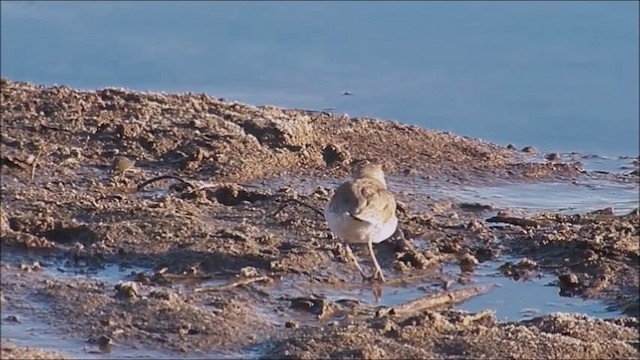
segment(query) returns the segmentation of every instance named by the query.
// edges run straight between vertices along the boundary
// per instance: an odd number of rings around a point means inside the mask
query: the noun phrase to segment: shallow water
[[[546,212],[556,212],[568,214],[583,213],[613,207],[615,213],[619,215],[628,213],[639,206],[639,194],[638,186],[633,184],[625,184],[603,181],[588,181],[573,183],[547,182],[517,183],[508,183],[496,186],[474,186],[435,184],[419,179],[396,179],[390,178],[389,185],[398,191],[409,191],[397,197],[402,200],[417,196],[428,196],[432,198],[449,200],[458,203],[478,203],[500,209],[505,208],[522,210],[527,213]]]
[[[243,102],[312,109],[334,108],[337,113],[385,118],[518,146],[533,145],[544,151],[585,151],[613,155],[638,155],[638,2],[377,2],[368,4],[351,2],[97,2],[90,5],[80,2],[26,2],[1,2],[1,76],[47,84],[57,83],[88,89],[109,86],[125,87],[142,90],[203,92]],[[354,96],[341,96],[344,91],[352,92]]]
[[[458,304],[453,308],[474,312],[492,308],[499,320],[508,321],[520,320],[555,312],[563,312],[584,314],[599,318],[613,318],[622,316],[622,312],[609,310],[606,304],[593,300],[585,300],[575,297],[563,297],[559,295],[559,288],[550,284],[557,278],[549,274],[543,274],[526,281],[516,281],[502,275],[497,268],[505,261],[489,261],[479,264],[472,277],[464,276],[472,280],[462,285],[454,281],[461,275],[459,267],[453,263],[442,268],[444,279],[453,279],[452,290],[475,285],[492,285],[488,292]],[[186,354],[161,352],[121,345],[116,342],[109,353],[101,353],[95,345],[90,345],[83,340],[66,336],[58,330],[39,321],[31,319],[28,311],[11,309],[3,308],[2,337],[17,345],[58,351],[73,357],[94,359],[121,358],[179,358],[190,359],[206,357],[224,358],[258,358],[262,348],[248,349],[241,353]],[[401,285],[383,285],[380,299],[375,298],[372,285],[354,281],[336,285],[314,285],[292,282],[286,279],[265,287],[273,298],[281,297],[323,296],[333,301],[354,300],[375,306],[394,306],[442,291],[440,269],[428,270],[420,279],[410,280]],[[132,272],[152,272],[142,267],[108,265],[98,268],[74,267],[61,260],[44,260],[40,259],[42,276],[71,280],[87,280],[114,284],[131,279]],[[32,264],[36,256],[4,251],[1,258],[4,263],[17,263]],[[256,309],[273,322],[281,325],[285,318]],[[220,286],[227,282],[222,280],[202,281],[198,286]],[[295,317],[304,322],[315,322],[314,317],[302,314]],[[18,316],[19,323],[5,321],[8,315]],[[387,279],[391,280],[399,274],[390,272]],[[183,286],[177,282],[174,286]],[[286,317],[290,320],[291,312]]]
[[[505,182],[494,184],[475,184],[471,185],[427,179],[419,176],[387,176],[387,182],[390,190],[396,194],[397,199],[419,209],[423,200],[451,201],[455,203],[477,203],[499,209],[516,209],[526,213],[553,212],[568,214],[584,213],[611,207],[617,215],[626,214],[640,206],[640,184],[592,178],[585,176],[574,182],[539,181],[535,182]],[[309,193],[320,187],[335,188],[348,179],[315,179],[302,182],[298,180],[288,181],[278,178],[259,182],[255,184],[275,190],[285,186],[292,186],[302,193]],[[629,171],[624,169],[620,171],[621,164],[631,164],[629,159],[616,159],[598,158],[587,164],[584,168],[590,171],[599,168],[615,173]]]
[[[487,309],[493,309],[498,319],[502,321],[511,321],[524,320],[543,315],[556,312],[561,312],[583,314],[598,318],[614,318],[623,316],[622,312],[609,309],[607,305],[597,300],[588,300],[577,297],[560,296],[560,289],[552,284],[558,278],[547,273],[539,273],[526,280],[514,280],[503,276],[497,268],[505,262],[488,261],[478,265],[473,278],[476,285],[496,285],[489,292],[467,300],[456,308],[473,312],[481,311]],[[460,274],[460,270],[455,266],[448,266],[444,272],[454,276]],[[517,258],[508,260],[517,263]]]
[[[19,323],[9,322],[3,319],[2,324],[2,336],[3,340],[19,346],[32,347],[59,352],[72,358],[87,359],[171,359],[175,358],[192,359],[199,358],[192,356],[187,356],[179,354],[169,354],[164,352],[141,349],[129,348],[114,344],[110,352],[103,352],[99,350],[97,346],[89,344],[84,341],[66,336],[58,330],[39,321],[32,320],[21,314],[18,315]],[[14,312],[8,311],[2,311],[6,314],[14,314]],[[226,358],[231,359],[235,357],[229,355],[228,354]],[[216,358],[225,358],[220,355],[216,354]]]
[[[143,359],[197,359],[208,358],[223,359],[254,358],[258,356],[257,349],[249,348],[240,353],[225,352],[199,353],[188,354],[153,350],[120,344],[116,341],[108,352],[101,351],[96,345],[90,344],[85,340],[66,335],[58,329],[39,320],[32,318],[32,312],[24,309],[7,308],[3,305],[1,328],[2,339],[18,346],[32,347],[59,352],[72,358],[91,359]],[[132,280],[133,274],[138,272],[153,273],[152,269],[129,265],[123,266],[112,264],[106,264],[102,266],[75,266],[66,261],[42,255],[6,250],[1,253],[1,259],[3,263],[32,265],[37,261],[42,267],[38,270],[33,270],[43,277],[67,280],[86,280],[106,283],[114,285],[121,282]],[[206,281],[203,285],[216,286],[223,284],[223,280]],[[16,316],[20,322],[8,321],[7,316]],[[46,305],[34,303],[28,305],[46,309]]]
[[[599,318],[614,318],[624,316],[621,311],[609,309],[607,305],[597,300],[587,300],[576,297],[560,296],[558,286],[552,286],[557,277],[544,273],[537,273],[529,279],[516,281],[501,274],[498,268],[506,261],[487,261],[478,265],[470,278],[470,282],[462,285],[454,281],[462,275],[458,265],[446,265],[443,269],[443,277],[454,280],[449,290],[461,289],[468,286],[486,285],[491,288],[485,293],[467,300],[453,307],[455,309],[476,312],[490,309],[494,311],[497,318],[502,321],[514,321],[530,319],[534,317],[556,312],[583,314]],[[361,284],[358,279],[351,283],[338,286],[304,284],[299,286],[287,282],[279,288],[272,290],[272,295],[293,297],[300,296],[322,296],[333,301],[354,300],[371,305],[392,307],[442,291],[442,284],[435,270],[432,274],[427,274],[420,280],[411,281],[407,284],[399,285],[384,284],[380,298],[376,299],[373,286],[369,284]],[[397,274],[389,273],[386,280],[393,281]]]

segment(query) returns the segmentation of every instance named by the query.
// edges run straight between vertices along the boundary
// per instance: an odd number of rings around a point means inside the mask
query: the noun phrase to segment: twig
[[[484,221],[491,223],[501,223],[499,222],[515,225],[522,227],[537,227],[541,225],[537,221],[521,218],[511,217],[495,216]]]
[[[579,260],[571,263],[565,264],[538,264],[539,267],[543,269],[551,269],[570,268],[577,267],[575,266],[581,265],[587,262],[589,260],[584,259],[583,260]]]
[[[296,199],[291,198],[286,200],[285,201],[276,212],[274,212],[272,216],[275,216],[281,212],[289,203],[293,202],[297,204],[308,208],[312,210],[318,214],[324,217],[324,213],[319,209],[313,206]]]
[[[172,175],[161,175],[163,176],[158,176],[151,179],[145,181],[138,185],[137,186],[137,191],[141,190],[146,186],[152,183],[162,180],[167,179],[171,179],[179,181],[191,188],[196,189],[197,187],[191,183],[179,177]]]
[[[38,162],[41,156],[42,152],[42,150],[39,150],[31,164],[30,183],[30,184],[33,183],[33,182],[35,178],[36,167],[38,166]]]
[[[244,279],[228,284],[220,286],[214,287],[207,287],[195,288],[195,292],[222,291],[231,289],[240,286],[247,285],[252,283],[266,281],[270,280],[270,277],[266,276],[259,276],[261,277],[256,277]]]
[[[388,314],[399,315],[417,312],[432,308],[460,303],[470,298],[486,293],[491,288],[487,286],[478,286],[480,287],[475,287],[457,290],[452,291],[429,296],[410,301],[394,307],[379,309],[376,313],[376,317],[382,317]]]
[[[72,132],[72,130],[62,128],[40,124],[40,127],[43,129],[55,131],[66,132]]]

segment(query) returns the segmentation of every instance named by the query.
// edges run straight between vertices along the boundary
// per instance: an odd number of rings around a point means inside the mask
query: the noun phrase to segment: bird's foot
[[[376,280],[383,283],[386,281],[383,274],[381,270],[377,269],[376,269],[372,275],[368,276],[363,272],[361,272],[361,274],[363,282],[372,282]]]

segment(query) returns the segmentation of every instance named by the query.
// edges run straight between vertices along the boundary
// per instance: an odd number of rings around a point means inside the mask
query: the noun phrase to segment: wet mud
[[[1,180],[2,357],[34,351],[54,359],[56,349],[66,357],[135,357],[154,356],[194,358],[459,358],[470,357],[561,358],[636,358],[638,354],[639,224],[637,159],[621,159],[624,169],[592,170],[588,165],[592,159],[573,154],[544,155],[388,121],[355,118],[313,111],[244,105],[202,94],[138,93],[120,89],[79,91],[64,87],[45,87],[2,79]],[[375,247],[388,282],[382,285],[363,283],[340,242],[334,239],[319,212],[338,184],[346,179],[351,162],[363,158],[378,160],[387,170],[390,190],[396,193],[401,233]],[[541,195],[559,185],[572,187],[579,201],[519,207],[517,186],[538,186]],[[556,292],[556,301],[592,301],[586,315],[562,313],[563,307],[539,303],[526,288],[542,285]],[[54,330],[36,331],[43,340],[25,337],[25,324],[40,324]],[[508,315],[495,303],[496,299],[513,305]],[[67,339],[47,346],[54,333]],[[470,191],[491,188],[484,198]],[[515,293],[495,291],[493,282]],[[501,202],[495,195],[502,188],[506,189]],[[366,249],[353,248],[363,260]],[[608,196],[603,187],[620,197]]]

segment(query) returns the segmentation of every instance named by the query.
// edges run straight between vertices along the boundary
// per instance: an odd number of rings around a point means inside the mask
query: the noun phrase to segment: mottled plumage
[[[380,165],[368,163],[355,165],[353,172],[353,180],[344,183],[338,187],[330,201],[326,205],[324,211],[325,218],[332,232],[339,238],[347,243],[368,245],[376,270],[372,277],[378,276],[379,280],[384,281],[383,275],[372,248],[372,243],[378,243],[387,239],[393,235],[396,230],[398,223],[396,215],[396,203],[394,197],[387,189],[383,171]],[[354,256],[354,261],[365,278],[370,278],[365,275]]]
[[[134,166],[135,162],[126,157],[122,156],[116,156],[113,161],[112,165],[112,169],[113,173],[119,175],[123,175],[128,171],[132,170]]]

